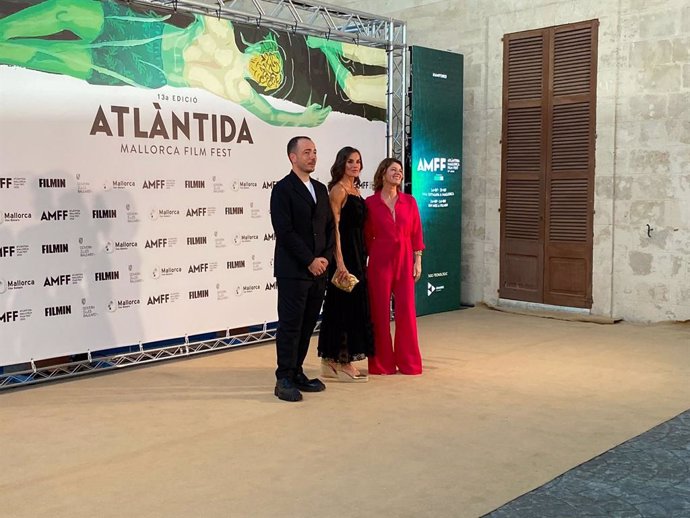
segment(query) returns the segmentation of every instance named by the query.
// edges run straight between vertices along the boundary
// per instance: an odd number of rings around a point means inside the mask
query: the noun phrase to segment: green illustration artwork
[[[0,4],[0,64],[18,66],[37,71],[71,76],[96,85],[126,86],[154,89],[164,86],[201,88],[244,107],[253,114],[271,125],[312,127],[320,125],[333,110],[373,120],[386,120],[386,53],[381,50],[239,24],[214,17],[155,10],[113,0],[3,0]],[[269,102],[266,96],[290,100],[304,109],[296,112],[278,109]]]

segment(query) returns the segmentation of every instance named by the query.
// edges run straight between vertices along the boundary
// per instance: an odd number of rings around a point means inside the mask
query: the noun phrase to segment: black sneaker
[[[312,379],[308,379],[304,373],[300,373],[295,376],[294,380],[294,384],[300,391],[309,392],[319,392],[325,390],[326,388],[323,382],[317,378]]]
[[[276,385],[274,391],[275,396],[282,400],[294,402],[300,401],[304,398],[301,393],[289,379],[285,378],[277,380]]]

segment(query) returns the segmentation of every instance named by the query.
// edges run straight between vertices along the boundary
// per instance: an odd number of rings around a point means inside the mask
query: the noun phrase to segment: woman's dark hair
[[[387,170],[392,164],[397,163],[402,170],[403,166],[400,160],[393,158],[384,158],[378,166],[373,179],[373,189],[375,192],[381,190],[383,187],[383,178]]]
[[[360,167],[363,168],[363,164],[360,151],[357,149],[350,146],[344,146],[337,154],[334,162],[330,169],[331,173],[331,180],[328,184],[328,189],[331,190],[343,177],[345,173],[345,168],[348,158],[354,153],[358,153],[360,160]],[[354,180],[355,186],[359,187],[360,183],[360,179],[357,176]]]

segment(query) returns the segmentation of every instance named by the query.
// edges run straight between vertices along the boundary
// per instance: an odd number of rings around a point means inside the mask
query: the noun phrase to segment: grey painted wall
[[[502,66],[502,36],[507,33],[592,19],[599,19],[596,180],[594,234],[593,302],[592,313],[635,321],[690,320],[690,82],[690,5],[684,0],[578,0],[574,1],[504,0],[439,1],[435,0],[344,0],[338,5],[407,21],[409,43],[465,54],[464,129],[463,253],[461,260],[463,302],[496,302],[499,279],[499,221]],[[648,238],[647,225],[654,229]]]

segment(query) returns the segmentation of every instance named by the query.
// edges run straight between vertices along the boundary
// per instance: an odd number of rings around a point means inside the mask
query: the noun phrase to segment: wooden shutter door
[[[548,122],[547,126],[545,242],[544,279],[544,302],[549,304],[589,308],[592,304],[591,296],[594,176],[597,21],[589,21],[550,29],[549,38],[549,95],[547,99]]]
[[[545,130],[545,109],[547,49],[545,30],[539,30],[504,36],[504,67],[502,157],[500,286],[499,297],[536,302],[541,302],[543,294],[544,228],[543,214],[544,210]]]

